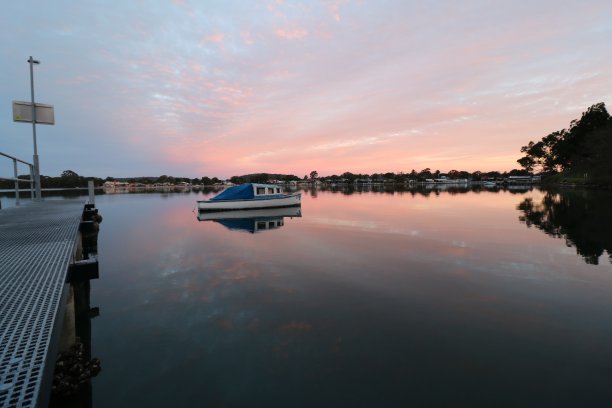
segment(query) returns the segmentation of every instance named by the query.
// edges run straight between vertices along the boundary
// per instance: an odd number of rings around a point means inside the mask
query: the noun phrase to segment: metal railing
[[[14,181],[15,185],[15,205],[18,206],[20,205],[19,189],[19,183],[30,183],[30,187],[31,197],[34,201],[34,168],[33,164],[17,158],[13,156],[0,152],[0,156],[2,156],[11,159],[13,162],[14,178],[8,178],[0,177],[0,180]],[[24,164],[28,166],[30,171],[30,179],[18,178],[18,169],[17,162]]]

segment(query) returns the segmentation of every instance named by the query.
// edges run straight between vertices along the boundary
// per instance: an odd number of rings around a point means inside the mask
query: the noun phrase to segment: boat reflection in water
[[[239,231],[243,231],[252,233],[281,228],[284,224],[284,217],[301,217],[301,207],[284,207],[280,208],[260,209],[231,211],[203,212],[199,212],[197,217],[199,221],[213,221],[221,224],[230,230]]]

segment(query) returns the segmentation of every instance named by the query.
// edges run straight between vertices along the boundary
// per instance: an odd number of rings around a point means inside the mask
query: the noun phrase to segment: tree
[[[529,176],[529,172],[527,170],[523,169],[513,169],[507,173],[507,176]]]
[[[591,167],[597,162],[601,164],[608,161],[600,152],[612,142],[610,138],[601,140],[601,132],[606,133],[608,128],[612,125],[612,120],[603,103],[598,103],[587,109],[579,120],[572,120],[569,129],[565,129],[551,133],[535,144],[532,140],[528,145],[521,147],[521,152],[526,155],[516,161],[527,171],[553,172],[582,169],[586,170]]]
[[[526,154],[525,156],[517,161],[521,166],[530,171],[544,171],[545,167],[546,157],[548,154],[544,148],[544,143],[540,141],[540,142],[535,143],[531,140],[528,145],[521,147],[521,152]]]
[[[62,172],[60,177],[61,179],[60,183],[62,187],[69,187],[71,188],[80,186],[82,178],[75,172],[71,170],[66,170]]]
[[[313,171],[310,172],[310,178],[313,182],[318,176],[318,172],[313,170]]]
[[[426,168],[422,170],[421,170],[418,175],[420,179],[431,179],[432,177],[431,171],[430,168]]]
[[[450,170],[448,173],[448,177],[452,179],[455,179],[460,178],[460,172],[456,170]]]
[[[350,172],[345,172],[340,176],[348,182],[351,183],[355,181],[358,177],[352,173]]]
[[[598,103],[587,109],[579,120],[572,121],[567,132],[564,133],[563,137],[556,140],[555,152],[558,157],[559,164],[564,168],[572,168],[587,164],[592,159],[592,155],[588,147],[590,136],[596,130],[606,126],[610,121],[610,116],[605,107],[605,103]]]
[[[79,175],[75,172],[71,170],[66,170],[61,173],[61,177],[64,178],[75,177],[79,177]]]

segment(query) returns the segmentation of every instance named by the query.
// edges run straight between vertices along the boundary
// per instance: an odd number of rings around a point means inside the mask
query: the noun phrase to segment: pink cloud
[[[342,0],[332,0],[327,3],[327,5],[328,9],[333,18],[338,22],[341,20],[340,11],[340,6],[346,1]]]
[[[298,28],[299,29],[284,29],[280,28],[282,29],[276,29],[275,32],[276,36],[288,40],[301,39],[307,36],[308,35],[308,31],[307,30]]]
[[[226,36],[222,33],[216,33],[209,35],[202,40],[203,43],[214,43],[218,44],[223,42],[225,37]]]
[[[451,1],[435,10],[418,3],[404,2],[391,9],[373,3],[330,0],[319,2],[286,2],[270,0],[264,5],[247,2],[241,7],[209,6],[177,0],[176,5],[193,8],[198,21],[189,19],[169,1],[164,9],[144,11],[134,24],[107,25],[74,28],[86,41],[81,51],[86,54],[95,38],[112,38],[89,59],[96,63],[66,73],[60,69],[59,90],[70,92],[68,101],[79,100],[79,108],[103,109],[109,129],[101,128],[135,151],[144,151],[153,174],[159,165],[194,175],[225,176],[258,171],[285,172],[302,175],[316,169],[322,175],[346,171],[361,172],[407,171],[425,168],[483,170],[516,168],[521,146],[566,126],[592,103],[612,100],[611,60],[602,33],[592,31],[596,27],[607,27],[606,3],[587,8],[575,6],[550,9],[538,4],[530,15],[511,3],[493,6],[477,3],[458,5]],[[560,24],[543,26],[536,16],[549,11]],[[97,95],[96,100],[84,102],[76,93]],[[42,75],[52,66],[45,64],[40,67]],[[60,100],[49,94],[48,100]]]
[[[243,41],[246,45],[250,45],[254,44],[254,42],[249,31],[242,31],[241,34]]]

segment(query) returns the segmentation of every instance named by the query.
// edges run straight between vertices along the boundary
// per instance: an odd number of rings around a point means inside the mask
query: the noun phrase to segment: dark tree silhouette
[[[579,120],[572,120],[569,128],[551,133],[538,142],[530,142],[520,150],[526,155],[516,161],[526,170],[550,173],[563,171],[583,174],[591,171],[601,175],[608,175],[612,169],[608,155],[612,148],[612,119],[607,111],[604,103],[598,103],[587,109]]]

